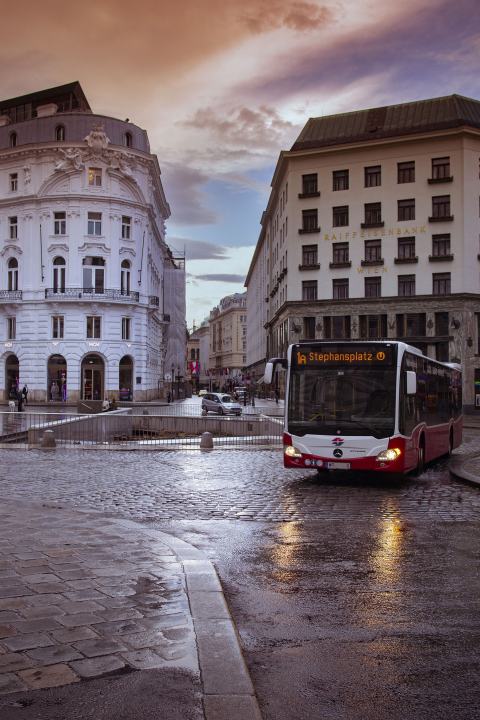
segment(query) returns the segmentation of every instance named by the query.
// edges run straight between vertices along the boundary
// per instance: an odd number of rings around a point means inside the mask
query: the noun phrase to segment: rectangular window
[[[351,320],[350,316],[324,316],[324,335],[325,339],[349,339],[351,336]]]
[[[338,171],[333,171],[333,191],[349,190],[349,170],[340,170]]]
[[[64,316],[52,316],[52,335],[53,339],[64,339]]]
[[[381,186],[381,166],[373,166],[369,167],[365,167],[365,186],[366,188],[370,187],[374,187]]]
[[[446,196],[438,196],[432,198],[432,216],[435,218],[450,217],[450,195]]]
[[[377,278],[373,277],[374,278],[365,278],[365,298],[372,298],[381,297],[381,278]]]
[[[88,214],[88,235],[92,235],[99,236],[102,234],[101,229],[101,225],[102,213],[90,212]]]
[[[302,300],[306,300],[309,301],[313,300],[317,300],[317,280],[313,281],[302,281]]]
[[[87,316],[86,321],[86,327],[87,339],[100,339],[101,335],[101,318],[94,316]]]
[[[442,256],[446,256],[451,254],[450,238],[450,234],[445,234],[441,235],[432,235],[432,253],[434,257]]]
[[[17,173],[13,173],[9,175],[9,188],[10,192],[16,192],[18,189],[18,175]]]
[[[449,336],[449,312],[435,312],[435,336]]]
[[[441,158],[432,159],[432,179],[444,179],[450,177],[450,157],[445,157]]]
[[[398,278],[398,296],[415,296],[415,275],[399,275]]]
[[[305,336],[304,334],[305,339],[310,340],[315,340],[315,317],[304,317],[304,330]]]
[[[66,212],[54,212],[54,235],[66,235]]]
[[[387,336],[387,317],[386,313],[381,315],[360,315],[359,319],[360,321],[360,337],[365,339],[386,338]]]
[[[15,340],[16,338],[16,318],[15,318],[9,317],[11,318],[7,318],[7,339],[10,340]]]
[[[15,217],[9,217],[9,235],[10,239],[17,239],[18,237],[18,223],[17,216],[13,216]]]
[[[122,216],[122,238],[126,239],[130,239],[131,237],[131,218],[126,216]]]
[[[451,273],[433,273],[432,277],[433,283],[433,295],[446,295],[451,293]]]
[[[365,213],[365,224],[369,225],[381,223],[381,203],[369,203],[364,205]]]
[[[340,206],[338,207],[333,207],[333,227],[340,227],[349,225],[349,206]]]
[[[102,168],[89,168],[89,186],[98,187],[102,186]]]
[[[302,230],[313,230],[318,228],[318,213],[317,209],[306,210],[302,211]]]
[[[406,259],[407,258],[415,258],[415,237],[409,238],[398,238],[398,258]]]
[[[335,279],[332,281],[333,287],[333,299],[349,299],[349,282],[348,278],[346,279]]]
[[[398,172],[397,178],[399,184],[406,183],[415,182],[415,161],[407,162],[398,163],[397,168],[398,168],[397,173]]]
[[[426,313],[413,313],[409,314],[397,314],[396,319],[396,323],[397,337],[401,338],[414,337],[424,337],[426,334]]]
[[[302,195],[310,195],[318,192],[318,177],[316,173],[314,174],[302,175]]]
[[[415,199],[410,199],[406,200],[398,200],[398,221],[402,221],[415,220]]]
[[[316,265],[318,262],[318,245],[303,245],[302,248],[302,265]]]
[[[122,318],[122,340],[130,340],[130,336],[131,320],[130,318]]]
[[[381,239],[377,239],[373,240],[365,240],[365,261],[376,261],[382,259],[381,248]]]
[[[242,343],[243,345],[242,349],[245,350],[247,349],[246,345],[248,344],[245,342]]]
[[[343,242],[341,243],[333,243],[333,264],[344,263],[349,262],[349,242]]]

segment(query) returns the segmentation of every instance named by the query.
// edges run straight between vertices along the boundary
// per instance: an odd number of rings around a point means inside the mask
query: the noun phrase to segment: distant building
[[[209,318],[209,327],[210,345],[208,375],[209,380],[218,388],[234,386],[237,382],[241,381],[245,374],[246,352],[246,293],[241,294],[237,293],[222,299],[218,306],[211,311]]]
[[[464,372],[464,400],[466,412],[480,411],[480,221],[479,216],[480,102],[455,95],[309,120],[290,151],[281,152],[272,182],[272,190],[246,283],[248,289],[247,366],[259,376],[268,357],[284,355],[289,344],[309,339],[403,339],[437,360],[461,362]]]
[[[209,377],[206,372],[209,366],[210,345],[209,324],[208,320],[204,320],[199,327],[194,326],[192,331],[189,335],[187,342],[187,367],[186,376],[187,382],[191,382],[193,391],[197,393],[199,389],[209,387]]]
[[[0,102],[0,228],[3,238],[0,265],[0,339],[3,349],[0,365],[0,400],[12,398],[17,385],[29,384],[29,401],[70,401],[112,398],[128,400],[150,400],[163,392],[164,373],[170,362],[184,362],[185,342],[177,328],[185,328],[185,277],[184,258],[176,259],[165,242],[165,222],[171,214],[164,194],[157,157],[151,153],[147,133],[130,122],[94,114],[78,82]]]

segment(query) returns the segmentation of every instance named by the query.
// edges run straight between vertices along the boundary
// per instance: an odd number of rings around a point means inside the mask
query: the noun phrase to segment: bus
[[[289,346],[286,358],[272,358],[266,365],[265,382],[271,382],[279,365],[286,370],[285,420],[284,425],[284,466],[335,470],[385,471],[399,473],[423,470],[425,463],[452,451],[462,443],[462,377],[460,364],[442,363],[425,356],[417,348],[398,341],[307,341]]]

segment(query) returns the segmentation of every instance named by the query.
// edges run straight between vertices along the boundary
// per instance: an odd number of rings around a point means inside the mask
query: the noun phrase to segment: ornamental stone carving
[[[86,141],[90,149],[91,154],[95,156],[101,156],[108,146],[110,141],[106,136],[103,125],[94,124],[91,132],[85,137],[85,141]]]
[[[27,165],[23,167],[24,175],[24,190],[25,194],[29,194],[31,190],[31,166]]]
[[[78,171],[81,170],[83,163],[83,152],[78,148],[69,148],[66,150],[59,148],[55,151],[61,156],[55,161],[56,163],[55,172],[74,170]]]

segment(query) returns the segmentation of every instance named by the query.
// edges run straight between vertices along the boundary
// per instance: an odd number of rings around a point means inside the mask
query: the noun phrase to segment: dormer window
[[[16,132],[12,132],[10,136],[10,147],[17,147],[18,143],[18,137]]]
[[[65,127],[62,125],[60,125],[56,127],[55,132],[55,140],[59,142],[64,141],[65,139]]]
[[[124,138],[125,142],[125,146],[131,148],[133,144],[133,140],[132,135],[130,132],[126,132]]]

